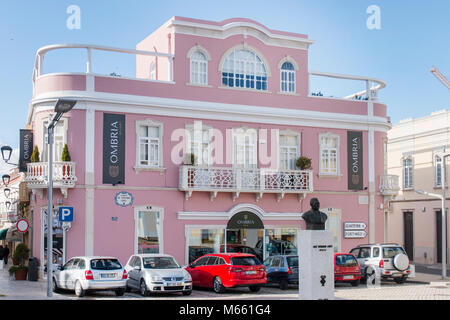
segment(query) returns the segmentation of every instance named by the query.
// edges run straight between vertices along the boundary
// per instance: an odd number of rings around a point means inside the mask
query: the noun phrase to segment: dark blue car
[[[299,278],[298,269],[298,255],[277,255],[275,256],[271,256],[264,260],[264,266],[266,267],[267,279],[267,283],[278,284],[282,290],[286,290],[289,284],[294,284],[298,285]]]

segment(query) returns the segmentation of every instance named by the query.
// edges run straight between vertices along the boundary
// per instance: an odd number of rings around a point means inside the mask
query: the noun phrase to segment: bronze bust
[[[316,198],[311,198],[310,203],[311,209],[303,214],[302,216],[306,223],[306,229],[309,230],[325,230],[325,223],[327,219],[327,215],[323,212],[319,211],[320,205],[320,201]]]

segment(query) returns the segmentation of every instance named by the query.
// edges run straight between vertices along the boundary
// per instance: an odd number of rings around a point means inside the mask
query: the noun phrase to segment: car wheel
[[[218,293],[222,293],[225,292],[225,288],[222,283],[221,279],[217,276],[216,276],[213,281],[213,288],[214,292]]]
[[[288,288],[288,281],[286,279],[282,279],[281,278],[280,283],[279,285],[281,290],[287,290]]]
[[[261,289],[261,287],[259,286],[251,286],[249,287],[250,291],[255,293],[260,291]]]
[[[184,296],[188,296],[191,295],[192,291],[193,290],[190,290],[186,291],[182,291],[182,293]]]
[[[407,278],[407,276],[405,276],[398,278],[394,278],[394,281],[398,284],[402,284],[406,282]]]
[[[149,293],[144,279],[141,279],[140,283],[140,287],[139,290],[141,295],[144,296],[148,296]]]
[[[52,287],[52,291],[56,293],[59,293],[60,291],[59,287],[57,285],[56,280],[57,279],[53,278]]]
[[[359,286],[361,282],[359,278],[358,280],[352,281],[351,284],[354,288],[355,287]]]
[[[116,296],[123,296],[125,292],[125,288],[118,288],[120,289],[116,289],[115,292]]]
[[[75,293],[77,297],[83,297],[85,294],[85,290],[83,289],[81,284],[80,281],[77,280],[75,284]]]

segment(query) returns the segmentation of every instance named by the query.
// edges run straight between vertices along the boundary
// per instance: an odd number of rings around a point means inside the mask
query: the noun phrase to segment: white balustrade
[[[75,173],[75,162],[53,162],[53,184],[54,188],[60,188],[65,197],[67,195],[67,188],[73,188],[77,179]],[[28,188],[33,189],[42,189],[47,188],[48,184],[48,162],[36,162],[27,164],[27,175],[25,181],[27,182]]]
[[[240,192],[258,193],[260,197],[264,193],[278,193],[278,194],[291,193],[303,194],[313,192],[313,176],[311,170],[282,170],[278,171],[267,169],[247,169],[227,167],[201,167],[184,165],[180,167],[180,180],[179,189],[186,192],[186,198],[190,197],[193,191],[200,191],[211,192],[215,194],[218,192],[235,192],[237,197]]]

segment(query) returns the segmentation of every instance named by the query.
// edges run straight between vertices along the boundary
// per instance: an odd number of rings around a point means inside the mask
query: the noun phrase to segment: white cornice
[[[307,50],[310,45],[315,42],[306,38],[277,34],[257,24],[247,21],[235,21],[222,26],[208,24],[196,22],[183,21],[173,19],[168,25],[168,27],[173,27],[175,33],[187,34],[197,36],[207,37],[220,39],[224,39],[234,35],[241,34],[245,36],[253,36],[257,38],[267,45],[286,47],[304,50]]]
[[[343,129],[366,130],[370,127],[377,131],[386,132],[390,127],[386,118],[382,117],[346,114],[293,109],[278,107],[255,106],[179,99],[152,97],[136,96],[121,94],[75,91],[57,91],[36,96],[31,102],[34,107],[42,106],[46,109],[53,107],[55,101],[60,98],[74,99],[87,102],[96,110],[153,115],[182,117],[198,119],[204,119],[284,125]],[[28,124],[32,121],[34,110],[29,115]],[[78,105],[74,108],[85,109],[84,105]]]

